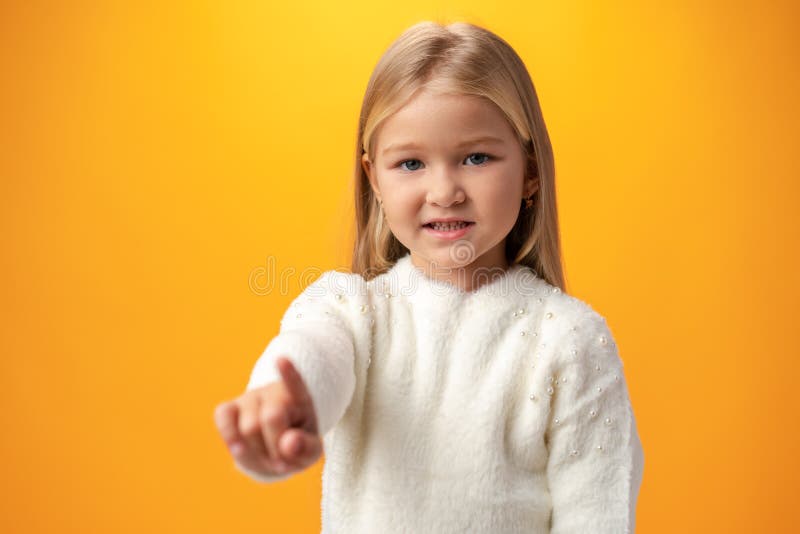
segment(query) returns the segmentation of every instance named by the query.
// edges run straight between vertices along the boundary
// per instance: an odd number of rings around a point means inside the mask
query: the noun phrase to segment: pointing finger
[[[311,399],[304,381],[292,362],[287,358],[281,357],[277,360],[276,365],[281,375],[289,394],[294,402],[305,404],[311,404]]]

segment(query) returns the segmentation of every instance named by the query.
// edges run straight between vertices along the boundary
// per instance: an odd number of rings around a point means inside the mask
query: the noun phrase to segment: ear
[[[524,196],[527,198],[534,194],[539,188],[540,183],[538,177],[533,177],[525,179],[524,190]]]
[[[364,171],[368,178],[371,187],[377,199],[381,201],[380,195],[380,191],[378,187],[377,180],[372,163],[369,159],[369,155],[365,152],[362,156],[361,160],[361,164]]]

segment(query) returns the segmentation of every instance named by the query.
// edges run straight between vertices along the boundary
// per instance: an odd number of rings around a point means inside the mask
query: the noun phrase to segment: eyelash
[[[473,156],[484,156],[487,158],[484,162],[479,164],[471,165],[469,166],[482,166],[490,161],[494,159],[494,157],[486,153],[479,152],[475,152],[468,155],[466,159],[468,159]],[[413,158],[412,159],[408,159],[398,162],[395,166],[406,172],[416,172],[414,170],[401,169],[402,165],[408,162],[413,161],[420,161]]]

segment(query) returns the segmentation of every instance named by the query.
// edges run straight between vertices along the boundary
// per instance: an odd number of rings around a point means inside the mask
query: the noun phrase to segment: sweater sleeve
[[[324,436],[333,428],[343,415],[354,393],[356,380],[354,371],[355,343],[350,310],[358,299],[353,298],[353,291],[359,287],[357,275],[335,271],[326,271],[294,300],[282,317],[279,333],[269,343],[254,365],[246,387],[246,391],[280,380],[280,374],[275,364],[278,356],[285,356],[291,361],[303,379],[312,399],[316,415],[319,435]],[[292,474],[269,476],[254,473],[235,461],[236,468],[259,482],[272,482],[287,479]]]
[[[636,505],[643,472],[644,456],[617,346],[604,318],[594,310],[590,310],[568,335],[575,336],[561,344],[563,353],[556,368],[551,415],[546,434],[548,450],[547,474],[552,503],[551,534],[575,534],[589,532],[596,534],[634,533]]]

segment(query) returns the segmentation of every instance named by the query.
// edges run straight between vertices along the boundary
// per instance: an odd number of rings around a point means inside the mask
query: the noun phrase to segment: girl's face
[[[362,164],[377,197],[381,200],[388,225],[397,239],[410,250],[413,263],[427,272],[434,268],[468,267],[470,271],[479,268],[508,268],[504,249],[506,237],[516,223],[522,199],[534,193],[538,184],[533,180],[524,178],[526,159],[513,128],[499,109],[487,99],[475,96],[434,94],[424,89],[405,106],[384,121],[375,134],[375,161],[370,161],[367,153],[362,156]],[[428,225],[431,220],[453,218],[471,223],[463,230],[453,232],[437,231]]]

